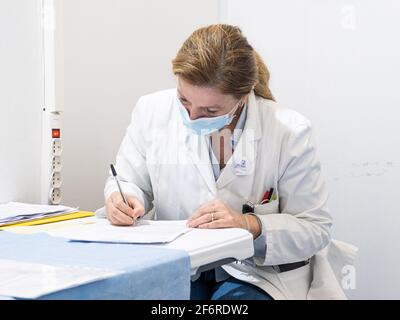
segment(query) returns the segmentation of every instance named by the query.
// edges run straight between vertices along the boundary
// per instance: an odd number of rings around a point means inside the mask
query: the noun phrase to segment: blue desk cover
[[[35,263],[40,263],[52,265],[71,265],[115,269],[125,272],[110,278],[53,293],[41,297],[38,299],[141,299],[145,300],[160,299],[190,299],[190,259],[185,251],[158,248],[148,245],[78,242],[50,236],[44,233],[26,235],[16,234],[5,231],[0,231],[0,258]]]

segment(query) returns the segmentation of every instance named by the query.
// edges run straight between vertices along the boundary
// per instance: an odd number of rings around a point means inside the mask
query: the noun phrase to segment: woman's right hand
[[[137,218],[143,215],[145,211],[143,204],[136,198],[131,196],[125,196],[128,203],[128,205],[124,203],[122,196],[119,192],[113,192],[106,200],[106,215],[109,221],[114,225],[122,226],[133,225]]]

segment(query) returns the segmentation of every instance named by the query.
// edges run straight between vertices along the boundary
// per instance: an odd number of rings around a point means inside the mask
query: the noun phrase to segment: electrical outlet
[[[51,185],[53,188],[57,188],[61,187],[61,181],[62,183],[61,174],[60,172],[53,172],[51,178]]]
[[[52,155],[55,156],[60,156],[62,151],[61,142],[61,140],[57,138],[58,139],[53,139],[52,144]]]
[[[62,167],[61,163],[61,159],[60,156],[53,156],[52,161],[52,171],[55,172],[60,172]]]
[[[52,204],[60,204],[61,200],[61,189],[59,188],[52,188],[50,191],[50,200]]]

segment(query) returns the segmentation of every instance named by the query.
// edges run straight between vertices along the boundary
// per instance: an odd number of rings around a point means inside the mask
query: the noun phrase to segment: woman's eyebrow
[[[180,89],[177,89],[178,94],[183,98],[186,100],[187,100],[183,94],[178,90]]]
[[[219,105],[216,105],[212,106],[200,106],[200,108],[205,108],[203,109],[211,108],[215,108],[219,109],[220,107]],[[177,89],[178,94],[182,97],[181,98],[189,102],[191,102],[179,91],[181,90]]]
[[[200,106],[200,108],[202,108],[209,109],[207,108],[215,109],[219,109],[222,107],[219,105],[215,105],[211,106]]]

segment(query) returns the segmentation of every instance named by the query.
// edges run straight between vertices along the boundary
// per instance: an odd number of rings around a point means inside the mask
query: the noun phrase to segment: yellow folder
[[[50,217],[46,217],[29,221],[26,221],[14,223],[4,226],[0,227],[0,230],[9,228],[17,226],[32,226],[36,225],[52,223],[67,220],[94,216],[94,212],[82,211],[78,211],[76,212],[68,213],[57,216]]]

